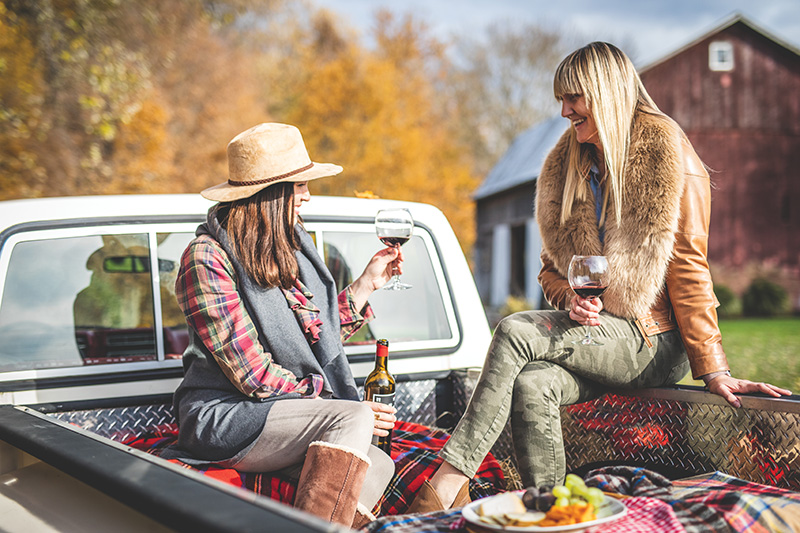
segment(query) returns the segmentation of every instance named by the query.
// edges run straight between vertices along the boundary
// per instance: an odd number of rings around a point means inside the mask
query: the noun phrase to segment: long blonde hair
[[[559,64],[554,77],[554,96],[560,102],[565,95],[583,95],[587,106],[596,124],[606,166],[606,183],[600,225],[605,225],[609,195],[613,198],[616,223],[620,224],[626,165],[634,116],[637,111],[664,116],[647,92],[630,59],[616,46],[604,42],[593,42],[571,53]],[[594,145],[578,143],[574,128],[570,128],[570,134],[567,152],[568,168],[562,201],[561,224],[565,224],[571,215],[572,207],[576,200],[584,200],[591,194],[587,180],[595,155]]]

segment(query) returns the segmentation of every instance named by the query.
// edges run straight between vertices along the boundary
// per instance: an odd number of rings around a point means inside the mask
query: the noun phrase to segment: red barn
[[[755,273],[773,275],[793,293],[793,306],[800,307],[800,136],[800,51],[766,32],[740,15],[736,15],[704,36],[640,71],[644,84],[659,107],[682,126],[712,175],[712,211],[709,258],[716,279],[739,292]]]

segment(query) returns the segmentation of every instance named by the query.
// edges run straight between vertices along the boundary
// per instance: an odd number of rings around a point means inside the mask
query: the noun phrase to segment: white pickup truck
[[[0,202],[0,517],[0,531],[120,530],[120,524],[131,524],[130,530],[157,529],[150,521],[180,530],[247,529],[245,523],[260,523],[247,513],[266,512],[296,518],[289,507],[232,491],[212,481],[131,449],[121,448],[108,438],[171,418],[170,396],[182,378],[181,355],[188,341],[187,326],[173,294],[179,258],[212,204],[195,194],[57,198]],[[402,205],[410,210],[416,222],[413,237],[404,245],[406,291],[376,291],[369,300],[377,317],[344,346],[359,385],[374,366],[375,339],[390,340],[390,369],[398,381],[397,405],[402,413],[423,424],[432,424],[453,409],[441,400],[452,396],[451,372],[481,366],[490,338],[489,327],[463,252],[443,213],[429,205],[373,199],[314,197],[301,211],[306,225],[341,288],[361,272],[370,257],[382,247],[373,224],[378,209]],[[187,505],[186,494],[205,493],[209,499]]]
[[[188,338],[184,319],[174,300],[174,283],[179,257],[212,204],[195,195],[147,195],[135,196],[59,198],[0,202],[0,530],[13,532],[68,531],[337,531],[341,529],[250,491],[237,488],[120,443],[124,438],[173,421],[170,396],[182,377],[181,355]],[[404,246],[405,266],[403,280],[415,288],[407,291],[375,291],[370,301],[378,317],[344,347],[359,385],[373,366],[375,339],[390,340],[390,369],[398,380],[397,401],[400,419],[451,429],[465,406],[490,340],[490,330],[464,255],[443,213],[430,205],[386,200],[314,197],[302,210],[305,223],[338,283],[343,287],[381,246],[372,223],[377,210],[391,205],[409,208],[415,220],[414,237]],[[742,398],[743,408],[735,411],[715,396],[689,386],[612,394],[595,401],[562,409],[568,468],[579,473],[592,466],[617,463],[642,465],[676,476],[717,469],[750,480],[800,491],[800,402],[797,397],[780,400],[757,397]],[[493,450],[496,457],[514,459],[507,431]]]

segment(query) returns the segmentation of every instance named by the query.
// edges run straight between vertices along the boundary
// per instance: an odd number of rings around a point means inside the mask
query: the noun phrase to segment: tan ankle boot
[[[309,446],[298,483],[295,500],[295,507],[328,521],[338,523],[349,527],[353,524],[359,495],[368,469],[371,463],[367,455],[357,450],[343,446],[317,441]]]
[[[430,484],[428,480],[425,480],[408,510],[407,514],[420,513],[425,513],[444,510],[446,509],[434,487]],[[457,494],[453,503],[449,508],[453,508],[462,507],[471,502],[469,494],[469,479],[462,486]]]

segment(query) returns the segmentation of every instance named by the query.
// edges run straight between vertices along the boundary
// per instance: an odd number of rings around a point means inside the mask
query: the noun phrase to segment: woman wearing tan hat
[[[193,465],[214,464],[247,472],[299,472],[295,506],[330,521],[357,526],[373,518],[370,512],[394,473],[394,463],[385,453],[370,444],[373,435],[385,435],[395,421],[393,407],[360,400],[342,344],[373,316],[366,298],[390,279],[393,267],[400,267],[403,258],[396,248],[383,249],[372,257],[362,275],[338,295],[333,279],[299,217],[299,206],[310,198],[307,181],[341,173],[341,166],[311,162],[298,129],[285,124],[261,124],[236,136],[228,145],[229,180],[202,192],[203,197],[217,201],[182,256],[175,293],[193,335],[184,356],[185,378],[175,392],[173,404],[180,428],[178,442],[164,455]]]

